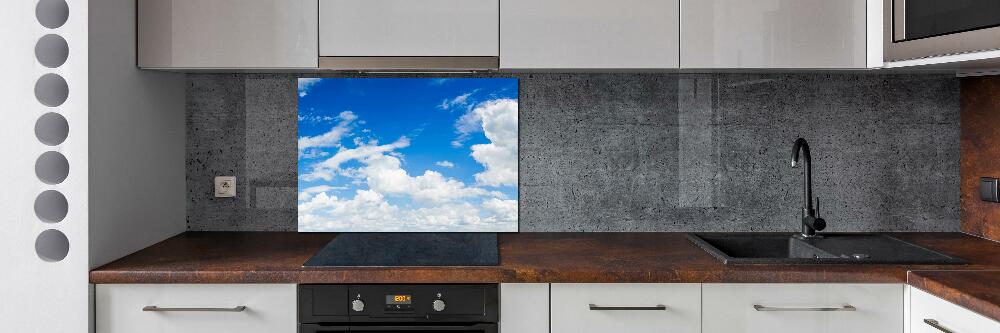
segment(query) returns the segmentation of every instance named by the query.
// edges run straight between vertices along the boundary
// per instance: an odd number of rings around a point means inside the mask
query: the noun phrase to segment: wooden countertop
[[[301,267],[303,263],[337,234],[274,232],[186,232],[96,269],[90,273],[90,282],[97,284],[124,283],[435,283],[572,282],[725,283],[906,283],[1000,321],[1000,247],[999,243],[959,233],[892,233],[894,237],[967,260],[969,265],[760,265],[726,266],[687,240],[684,233],[535,233],[501,234],[500,239],[500,266],[489,267]]]
[[[1000,270],[968,271],[940,270],[942,271],[911,271],[908,275],[908,284],[941,298],[981,314],[994,320],[1000,321]]]
[[[1000,244],[960,233],[895,233],[895,237],[968,260],[969,265],[770,265],[726,266],[687,240],[683,233],[535,233],[501,234],[500,239],[500,266],[485,267],[301,267],[304,262],[336,235],[330,234],[275,232],[186,232],[99,268],[90,273],[90,281],[97,284],[110,283],[489,283],[512,282],[659,282],[663,283],[774,282],[778,283],[841,282],[905,283],[909,270],[1000,270]]]

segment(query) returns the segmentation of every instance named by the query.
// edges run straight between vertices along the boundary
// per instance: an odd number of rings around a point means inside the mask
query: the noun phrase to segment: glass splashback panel
[[[514,78],[300,78],[298,82],[298,231],[303,232],[516,232],[518,227],[518,80]]]

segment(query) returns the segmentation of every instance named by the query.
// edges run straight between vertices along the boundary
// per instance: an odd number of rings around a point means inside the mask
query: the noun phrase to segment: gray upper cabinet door
[[[501,8],[501,68],[514,69],[643,69],[678,68],[679,24],[679,5],[677,0],[503,0]]]
[[[499,0],[320,0],[320,30],[319,35],[320,55],[326,57],[497,57],[499,53]]]
[[[318,23],[317,0],[138,0],[138,48],[139,66],[143,68],[307,68],[316,68],[318,63],[317,41]]]
[[[867,68],[866,57],[866,0],[681,0],[681,68]]]

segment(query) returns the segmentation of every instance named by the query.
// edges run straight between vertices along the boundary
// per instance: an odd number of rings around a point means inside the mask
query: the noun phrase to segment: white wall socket
[[[221,198],[228,197],[236,197],[236,176],[220,176],[215,178],[214,182],[215,186],[215,197]]]

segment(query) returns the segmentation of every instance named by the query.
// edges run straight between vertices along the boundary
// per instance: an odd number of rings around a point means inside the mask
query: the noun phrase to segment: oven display
[[[386,295],[386,304],[395,305],[407,305],[411,304],[412,299],[411,295]]]
[[[412,299],[412,295],[395,294],[397,295],[385,295],[385,311],[394,312],[406,312],[413,311]]]

